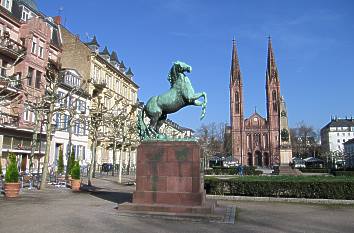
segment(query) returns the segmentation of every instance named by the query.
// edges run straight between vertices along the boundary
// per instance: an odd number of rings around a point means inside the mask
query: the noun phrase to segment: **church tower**
[[[243,126],[244,122],[243,101],[243,92],[242,87],[243,87],[241,74],[237,52],[236,43],[233,39],[232,59],[230,77],[230,112],[231,120],[230,118],[231,126],[232,148],[232,153],[236,161],[242,164],[243,162]]]
[[[271,41],[269,37],[268,44],[268,55],[267,59],[266,82],[266,92],[267,114],[267,118],[269,130],[269,148],[271,156],[271,164],[279,164],[280,156],[279,152],[280,139],[279,135],[280,131],[280,82],[277,68],[276,66],[274,54]]]

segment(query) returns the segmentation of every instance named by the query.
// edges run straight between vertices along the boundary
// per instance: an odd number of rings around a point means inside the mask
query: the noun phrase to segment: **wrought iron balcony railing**
[[[2,112],[1,114],[0,112],[0,125],[4,125],[8,126],[17,127],[19,126],[19,116],[17,116]]]
[[[4,76],[0,74],[0,95],[2,95],[6,94],[10,92],[17,92],[22,88],[21,81],[19,75],[5,76]]]
[[[7,32],[5,32],[3,36],[0,37],[0,53],[4,54],[12,58],[13,59],[23,59],[25,54],[26,54],[26,48],[21,44],[14,40],[10,38],[10,34]]]

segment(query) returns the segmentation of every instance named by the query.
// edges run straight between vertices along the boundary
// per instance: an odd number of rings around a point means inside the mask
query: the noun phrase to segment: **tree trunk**
[[[88,184],[90,186],[92,186],[92,182],[93,174],[95,167],[96,147],[97,149],[97,129],[95,129],[94,134],[94,140],[92,146],[92,152],[91,161],[89,169]]]
[[[33,135],[31,145],[30,163],[29,164],[29,173],[32,174],[33,170],[33,161],[35,150],[38,144],[37,139],[38,130],[39,122],[40,122],[38,116],[38,111],[35,111],[35,125],[33,131]],[[40,147],[39,149],[39,157],[40,155]]]
[[[69,171],[68,167],[69,169],[72,165],[73,164],[69,164],[71,160],[70,158],[72,150],[72,128],[71,123],[72,125],[72,120],[71,118],[68,122],[68,131],[69,135],[67,148],[66,152],[67,164],[66,168],[65,179],[68,180],[70,171]]]
[[[114,176],[116,164],[116,142],[114,138],[113,151],[113,163],[112,176]]]
[[[124,145],[122,145],[122,147],[120,151],[119,164],[119,172],[118,183],[122,183],[122,154],[124,150]]]
[[[131,146],[129,146],[128,154],[128,158],[127,171],[127,175],[131,174],[130,173],[130,166],[131,152]]]
[[[51,147],[51,136],[52,126],[51,122],[53,117],[54,103],[52,103],[51,102],[49,111],[47,114],[47,125],[46,132],[47,136],[46,141],[46,147],[45,151],[44,162],[42,172],[42,178],[40,186],[40,190],[41,190],[45,189],[48,170],[48,165],[49,155]]]

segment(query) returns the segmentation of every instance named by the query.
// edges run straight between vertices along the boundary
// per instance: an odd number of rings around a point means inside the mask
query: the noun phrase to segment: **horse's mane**
[[[178,78],[179,76],[178,71],[176,69],[177,63],[174,63],[170,70],[169,74],[168,75],[168,81],[170,82],[171,86],[172,87]]]

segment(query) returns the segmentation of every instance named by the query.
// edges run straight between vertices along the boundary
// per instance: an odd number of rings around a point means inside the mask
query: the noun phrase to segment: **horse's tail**
[[[147,136],[147,127],[144,121],[144,118],[145,106],[140,113],[138,115],[138,126],[139,136],[141,140],[145,139]]]

